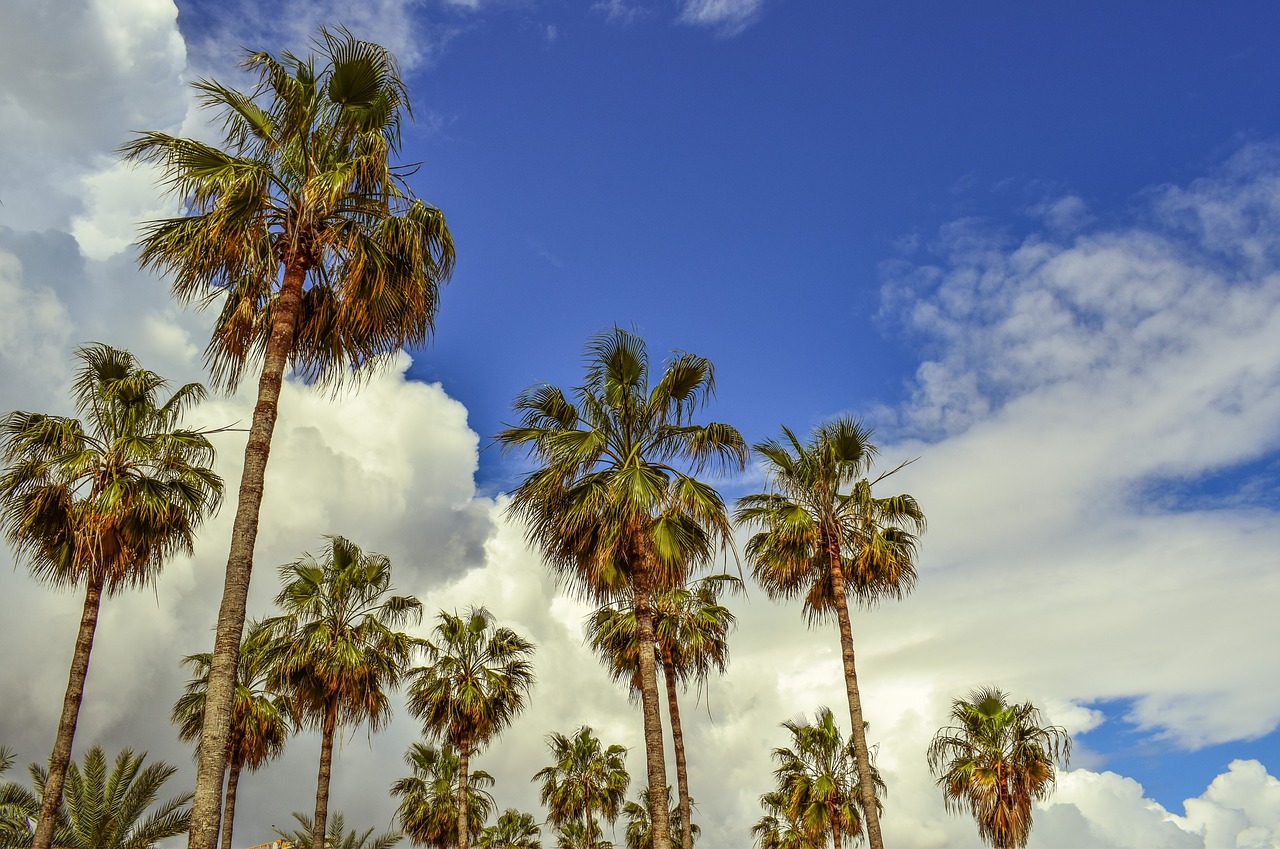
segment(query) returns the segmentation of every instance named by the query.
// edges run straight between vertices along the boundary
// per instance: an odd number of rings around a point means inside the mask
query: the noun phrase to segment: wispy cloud
[[[678,21],[684,24],[708,28],[723,37],[731,37],[739,34],[757,21],[763,10],[763,0],[682,0]]]

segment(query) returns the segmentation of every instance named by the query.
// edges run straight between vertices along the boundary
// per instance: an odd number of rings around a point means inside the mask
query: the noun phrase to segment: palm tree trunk
[[[593,830],[592,828],[593,818],[589,807],[584,813],[584,832],[586,843],[586,849],[594,849]]]
[[[231,849],[231,843],[239,775],[241,771],[241,766],[234,763],[230,765],[225,797],[224,807],[222,815],[222,830],[221,849]]]
[[[204,718],[198,755],[195,793],[192,804],[188,849],[216,849],[223,783],[229,750],[236,670],[244,622],[267,462],[278,411],[278,402],[287,360],[293,348],[299,306],[306,269],[296,262],[287,266],[264,356],[257,400],[246,445],[244,464],[207,686]]]
[[[468,849],[469,845],[468,798],[469,778],[469,759],[471,744],[470,738],[464,738],[459,745],[458,829],[458,849]]]
[[[832,827],[833,849],[842,849],[843,840],[839,822],[836,816],[836,812],[831,811],[830,816]]]
[[[313,849],[324,849],[327,821],[327,814],[332,762],[332,754],[337,720],[338,704],[336,698],[326,708],[322,729],[322,743],[317,783],[316,807],[313,822],[312,843]]]
[[[83,695],[102,597],[103,581],[100,577],[89,581],[86,591],[81,620],[74,647],[67,688],[40,805],[32,846],[36,849],[49,849],[53,840],[57,811],[61,801],[66,772],[70,761],[74,737]]]
[[[844,580],[838,553],[831,551],[828,556],[832,577],[832,587],[839,627],[842,656],[851,723],[851,734],[859,780],[864,820],[870,849],[883,849],[875,791],[870,768],[870,759],[857,680],[852,632],[846,597]]]
[[[671,849],[664,745],[657,688],[656,674],[654,618],[649,591],[645,579],[636,582],[635,603],[643,717],[652,840],[652,849]]]
[[[682,828],[680,837],[682,849],[692,849],[691,814],[691,806],[688,786],[685,750],[677,696],[675,667],[670,648],[664,644],[661,649],[676,765],[677,790],[682,822]]]

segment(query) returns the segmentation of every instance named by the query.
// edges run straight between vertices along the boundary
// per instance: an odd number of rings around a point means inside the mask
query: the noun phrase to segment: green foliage
[[[595,830],[595,816],[598,811],[608,823],[613,824],[621,812],[630,778],[625,766],[626,748],[615,744],[604,748],[589,726],[581,726],[571,738],[554,732],[546,736],[553,763],[537,772],[534,781],[541,780],[540,799],[548,811],[548,822],[561,828],[576,823],[585,831],[588,821]]]
[[[341,812],[335,812],[329,820],[326,830],[325,846],[329,849],[390,849],[403,840],[404,835],[398,832],[388,832],[375,836],[373,827],[359,835],[354,829],[346,832],[344,816]],[[313,845],[312,837],[313,827],[312,817],[293,811],[292,816],[301,827],[291,832],[275,829],[276,834],[293,844],[296,849],[312,849]]]
[[[653,843],[649,811],[650,801],[648,789],[641,789],[638,801],[627,801],[622,809],[627,821],[625,832],[625,849],[653,849]],[[675,804],[669,812],[672,834],[683,834],[682,813],[679,804]],[[691,837],[695,843],[701,831],[697,823],[691,823]],[[668,788],[668,799],[672,796]]]
[[[415,742],[405,754],[405,761],[412,771],[410,776],[398,780],[392,785],[391,794],[401,799],[396,815],[402,830],[416,844],[437,849],[451,849],[458,845],[458,824],[457,792],[460,770],[460,759],[452,746],[446,744],[438,748]],[[494,785],[494,777],[481,770],[474,770],[469,774],[467,805],[472,814],[467,820],[471,838],[481,838],[482,826],[495,808],[493,797],[485,789]]]
[[[540,828],[532,814],[521,812],[515,809],[507,809],[499,817],[495,825],[484,828],[478,839],[479,849],[541,849]]]

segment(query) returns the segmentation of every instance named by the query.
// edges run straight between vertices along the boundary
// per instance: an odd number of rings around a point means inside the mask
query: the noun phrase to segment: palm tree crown
[[[458,790],[461,764],[457,752],[448,743],[438,748],[414,742],[405,755],[405,761],[411,770],[411,775],[396,781],[391,788],[392,795],[401,799],[396,815],[402,829],[415,844],[441,849],[453,849],[459,845]],[[480,837],[483,824],[496,806],[494,800],[486,788],[493,787],[494,777],[481,770],[474,770],[468,775],[467,798],[469,839]]]
[[[536,772],[534,781],[541,780],[540,796],[542,804],[548,808],[548,822],[560,827],[575,823],[581,824],[588,849],[594,844],[595,813],[599,812],[611,825],[620,814],[630,780],[625,764],[626,748],[615,744],[604,748],[589,726],[581,726],[571,738],[555,732],[548,735],[547,742],[554,763]]]
[[[1047,800],[1056,782],[1055,763],[1069,761],[1071,740],[1065,729],[1058,726],[1044,726],[1039,710],[1030,702],[1010,704],[1005,693],[995,687],[975,689],[967,699],[955,699],[949,716],[954,724],[938,730],[927,752],[928,763],[943,791],[948,812],[968,812],[975,818],[981,839],[997,849],[1015,849],[1026,846],[1032,827],[1032,803]]]
[[[507,809],[498,818],[495,825],[486,827],[480,835],[478,842],[479,849],[541,849],[540,829],[533,815],[513,809]]]
[[[729,545],[731,531],[719,493],[694,475],[708,468],[743,468],[749,451],[737,430],[723,423],[695,423],[695,415],[714,390],[714,371],[709,360],[686,352],[674,355],[651,387],[647,348],[639,337],[617,328],[593,336],[586,348],[586,375],[572,402],[560,388],[545,385],[527,389],[514,402],[521,421],[496,437],[505,447],[525,446],[540,464],[516,489],[509,509],[527,522],[528,535],[560,579],[586,597],[605,604],[629,596],[636,612],[647,768],[657,849],[670,849],[668,807],[662,800],[667,786],[653,648],[653,592],[682,584],[690,570],[710,562],[721,547]]]
[[[393,831],[374,836],[374,829],[370,828],[360,834],[354,829],[348,832],[345,827],[345,818],[341,812],[335,812],[328,822],[326,844],[331,849],[391,849],[403,839],[404,835]],[[305,814],[293,811],[292,816],[300,827],[290,833],[276,828],[276,833],[291,844],[296,849],[314,849],[312,836],[314,831],[312,819]]]

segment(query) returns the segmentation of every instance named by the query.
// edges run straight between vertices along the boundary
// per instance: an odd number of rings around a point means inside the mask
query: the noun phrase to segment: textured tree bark
[[[859,781],[863,813],[869,848],[874,849],[883,849],[874,785],[871,776],[869,751],[866,740],[863,716],[855,668],[855,659],[851,625],[845,593],[844,579],[838,552],[828,551],[828,558],[832,576],[832,585],[840,634],[841,650],[851,723],[851,732]]]
[[[325,849],[328,801],[332,764],[332,755],[338,708],[337,700],[334,700],[326,709],[322,729],[322,743],[317,782],[316,807],[313,820],[312,843],[313,849]]]
[[[833,849],[843,849],[843,845],[842,834],[836,812],[833,808],[829,810],[829,816],[831,820],[832,826]]]
[[[38,849],[49,849],[53,840],[57,811],[61,801],[64,782],[71,755],[75,732],[91,655],[102,596],[103,580],[90,580],[86,590],[82,614],[74,647],[68,682],[49,765],[32,845]]]
[[[682,849],[692,849],[691,806],[687,777],[686,758],[677,694],[674,663],[669,646],[662,645],[663,668],[666,686],[674,752],[676,764],[677,792],[682,821],[680,839]]]
[[[468,800],[467,796],[469,784],[469,759],[471,743],[470,738],[464,738],[459,745],[458,827],[458,849],[468,849],[469,845]]]
[[[246,445],[244,464],[208,680],[188,843],[189,849],[214,849],[217,843],[223,782],[229,750],[233,700],[240,642],[243,632],[265,475],[285,368],[293,346],[299,308],[306,268],[296,264],[286,270],[264,358],[257,400]]]
[[[232,764],[229,770],[222,816],[222,830],[221,849],[231,849],[232,834],[238,784],[241,768],[238,764]]]
[[[647,773],[650,807],[652,849],[671,849],[664,746],[656,679],[655,638],[653,614],[649,589],[643,578],[636,585],[634,602],[636,613],[638,646]]]

